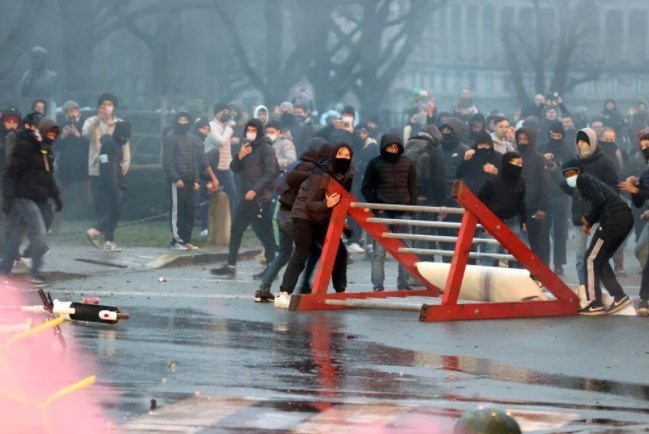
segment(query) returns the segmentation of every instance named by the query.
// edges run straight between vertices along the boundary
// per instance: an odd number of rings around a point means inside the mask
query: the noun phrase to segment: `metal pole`
[[[456,229],[460,229],[462,223],[451,222],[433,221],[411,220],[394,219],[384,218],[377,218],[371,217],[366,220],[367,223],[375,223],[387,225],[406,225],[411,226],[432,227],[441,228]],[[477,227],[482,228],[479,224]]]
[[[410,240],[431,241],[436,242],[457,242],[459,237],[441,236],[437,236],[416,234],[412,234],[396,233],[387,232],[383,234],[383,238],[407,239]],[[488,244],[499,245],[499,242],[497,240],[493,239],[473,238],[473,244]]]
[[[464,214],[465,210],[462,208],[442,207],[420,206],[376,203],[367,203],[355,202],[351,204],[351,208],[375,209],[378,210],[397,211],[419,213],[436,213],[459,214]]]
[[[433,255],[446,256],[451,257],[455,255],[455,251],[446,250],[430,249],[408,248],[400,248],[398,253],[409,253],[429,255]],[[480,259],[483,258],[491,258],[501,260],[517,260],[514,256],[506,254],[482,253],[471,252],[469,255],[470,258]]]

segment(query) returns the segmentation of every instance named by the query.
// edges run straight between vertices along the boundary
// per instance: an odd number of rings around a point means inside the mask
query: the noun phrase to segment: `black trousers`
[[[633,218],[630,210],[615,212],[601,222],[593,237],[585,255],[585,272],[586,292],[588,300],[602,304],[601,282],[612,296],[617,300],[621,299],[625,294],[623,289],[617,280],[614,272],[610,264],[610,260],[629,234],[633,227]]]
[[[539,220],[531,217],[535,214],[530,214],[527,218],[527,233],[530,249],[547,265],[549,261],[549,251],[548,246],[549,242],[548,238],[549,234],[545,229],[547,222],[546,220]],[[547,212],[546,214],[546,218],[547,220]]]
[[[239,250],[243,235],[248,226],[251,225],[255,234],[261,242],[265,250],[265,257],[268,265],[272,263],[276,255],[277,247],[274,237],[272,221],[272,211],[270,202],[266,202],[248,201],[242,198],[237,204],[232,222],[229,246],[228,264],[233,266],[236,265]]]
[[[294,233],[295,249],[286,269],[280,287],[280,291],[293,293],[299,277],[303,270],[313,243],[319,243],[323,246],[329,223],[319,224],[302,219],[293,219],[293,227]],[[347,285],[347,278],[346,274],[347,264],[347,251],[343,242],[341,241],[338,248],[332,273],[332,281],[334,289],[338,292],[344,292]]]
[[[172,236],[172,243],[190,243],[191,241],[195,215],[195,199],[194,180],[183,180],[184,184],[184,188],[178,188],[175,183],[170,183],[171,204],[170,217],[170,221]]]
[[[567,257],[566,250],[568,234],[568,197],[560,193],[556,193],[562,195],[550,198],[546,219],[543,226],[546,233],[544,238],[549,242],[550,236],[552,239],[552,260],[555,268],[565,265],[567,262]],[[550,249],[548,244],[547,253],[549,262]]]
[[[458,237],[459,229],[437,228],[437,233],[439,236],[443,236]],[[463,214],[448,214],[443,221],[446,222],[453,222],[457,223],[461,222],[463,218]],[[455,250],[456,242],[440,242],[439,244],[442,250],[453,251]],[[449,199],[446,203],[446,207],[451,207],[458,208],[458,204],[454,199]],[[442,261],[446,263],[450,263],[453,259],[452,256],[443,256]],[[475,259],[471,259],[468,263],[475,263]],[[476,247],[474,246],[472,250]]]
[[[98,198],[104,202],[105,210],[105,214],[94,228],[101,231],[107,241],[114,241],[114,231],[121,216],[123,192],[121,188],[117,187],[118,188],[104,188],[100,190],[102,192],[100,197]]]

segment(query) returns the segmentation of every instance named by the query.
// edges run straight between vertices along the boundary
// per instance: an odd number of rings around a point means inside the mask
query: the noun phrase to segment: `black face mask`
[[[223,123],[227,122],[230,118],[228,114],[223,114],[225,115],[218,116],[217,119],[222,123]]]
[[[528,152],[527,151],[530,147],[530,145],[528,144],[519,144],[518,146],[518,150],[522,153]]]
[[[616,142],[614,142],[600,141],[599,143],[603,150],[611,152],[614,152],[617,148]]]
[[[382,156],[382,158],[386,161],[390,163],[395,163],[399,161],[400,156],[398,153],[394,153],[384,152]]]
[[[641,150],[642,154],[647,162],[649,162],[649,148],[646,148]]]
[[[451,132],[444,132],[446,133],[442,133],[442,141],[445,143],[452,143],[454,136],[455,135]]]
[[[174,127],[174,132],[179,135],[183,135],[187,133],[192,125],[188,123],[184,124],[176,123]]]
[[[508,162],[502,165],[502,173],[503,175],[506,179],[514,181],[519,179],[521,175],[522,169],[522,167],[511,164]]]
[[[335,158],[333,161],[332,166],[334,171],[340,174],[345,174],[349,169],[351,165],[351,159],[341,158]]]

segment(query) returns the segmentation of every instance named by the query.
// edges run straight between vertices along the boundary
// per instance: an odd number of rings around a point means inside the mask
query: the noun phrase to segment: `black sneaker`
[[[384,291],[384,287],[380,286],[377,286],[373,288],[373,291],[376,292],[380,292]]]
[[[255,296],[254,298],[255,302],[274,302],[275,296],[271,293],[269,289],[260,289],[255,292]]]
[[[407,290],[411,290],[413,289],[409,286],[405,286],[401,287],[398,287],[399,292],[400,291]]]
[[[626,295],[619,299],[615,299],[607,309],[606,312],[609,314],[613,314],[620,311],[630,304],[631,302],[630,298]]]
[[[649,316],[649,302],[645,300],[640,300],[637,310],[637,315],[640,316]]]
[[[226,264],[218,268],[212,269],[211,268],[210,273],[216,276],[230,278],[234,278],[236,275],[236,268],[237,267]]]
[[[606,315],[607,313],[606,308],[600,303],[594,301],[590,303],[590,304],[583,308],[579,309],[578,313],[581,315],[595,316],[598,315]]]

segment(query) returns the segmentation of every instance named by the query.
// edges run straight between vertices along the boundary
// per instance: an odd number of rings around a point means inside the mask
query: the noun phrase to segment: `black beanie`
[[[576,170],[580,173],[582,173],[582,169],[578,160],[574,159],[572,159],[567,161],[563,164],[561,168],[563,173],[569,170]]]
[[[118,99],[114,94],[109,92],[105,92],[98,97],[98,106],[102,106],[100,105],[105,101],[111,101],[116,109],[118,106]]]
[[[197,118],[194,125],[197,130],[209,125],[210,123],[209,119],[205,117],[201,117]]]
[[[342,115],[350,115],[354,117],[356,117],[354,107],[350,105],[346,106],[345,106],[342,112]]]
[[[26,123],[31,125],[38,126],[43,118],[43,114],[39,112],[35,111],[27,114],[23,120],[23,123]]]
[[[229,109],[228,105],[223,103],[216,103],[213,108],[213,114],[215,115],[220,112],[224,110]]]
[[[563,125],[560,121],[555,121],[550,124],[549,133],[550,134],[555,133],[559,133],[563,136],[565,136],[565,131]]]

